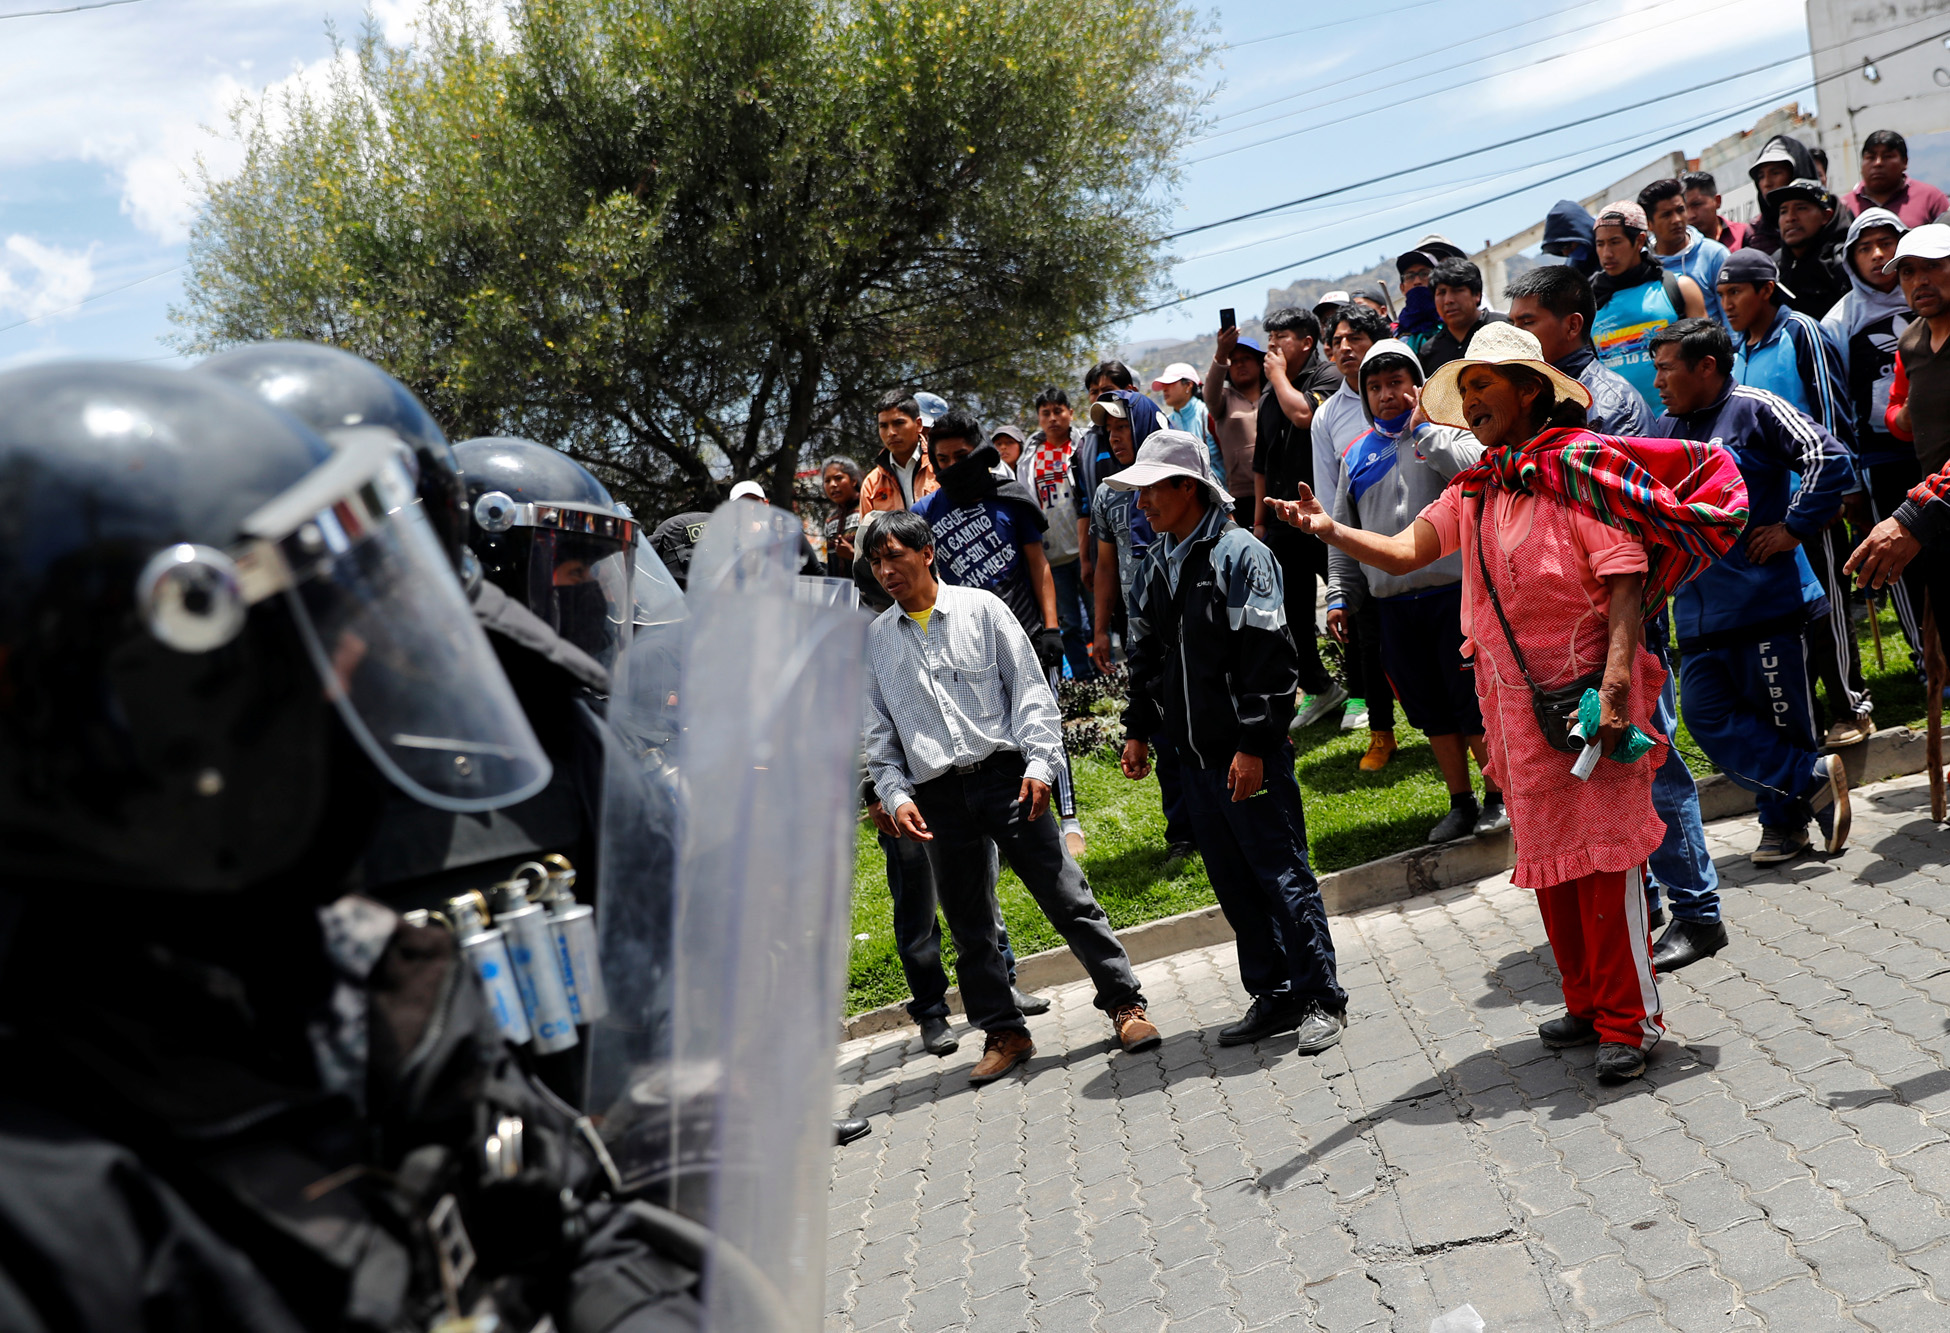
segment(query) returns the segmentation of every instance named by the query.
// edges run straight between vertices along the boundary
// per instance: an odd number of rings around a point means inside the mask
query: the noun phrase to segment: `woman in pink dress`
[[[1463,629],[1474,663],[1490,758],[1487,774],[1506,792],[1517,856],[1513,881],[1536,892],[1563,986],[1567,1014],[1540,1025],[1539,1038],[1553,1047],[1598,1043],[1597,1071],[1608,1082],[1637,1077],[1664,1028],[1650,954],[1642,866],[1665,832],[1651,805],[1651,784],[1667,743],[1650,721],[1665,672],[1642,642],[1643,621],[1677,585],[1730,545],[1745,523],[1745,492],[1733,463],[1708,445],[1674,450],[1681,442],[1621,440],[1583,430],[1588,391],[1544,361],[1535,338],[1512,325],[1491,325],[1473,341],[1469,357],[1448,364],[1429,379],[1421,404],[1431,421],[1471,429],[1487,449],[1483,462],[1459,475],[1407,530],[1389,539],[1338,526],[1311,495],[1275,507],[1280,517],[1375,567],[1404,573],[1460,549],[1464,562]],[[1634,723],[1656,742],[1653,752],[1626,764],[1602,757],[1586,780],[1573,775],[1576,755],[1547,742],[1537,699],[1581,681],[1596,687],[1601,701],[1600,755],[1608,756]]]

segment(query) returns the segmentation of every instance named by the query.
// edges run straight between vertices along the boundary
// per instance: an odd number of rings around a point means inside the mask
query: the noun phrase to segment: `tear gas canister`
[[[531,884],[538,887],[546,883],[547,869],[531,862],[517,869],[515,877],[494,886],[494,923],[506,934],[509,955],[538,1053],[549,1054],[577,1045],[574,1017],[559,965],[546,909],[528,899]]]
[[[593,908],[576,900],[574,893],[576,873],[572,865],[558,853],[543,858],[550,868],[548,888],[549,922],[562,975],[576,1022],[587,1026],[608,1014],[609,1005],[600,966]]]
[[[448,915],[460,949],[480,982],[484,1000],[504,1039],[515,1046],[527,1043],[533,1036],[503,931],[488,925],[487,905],[479,892],[470,892],[449,901]]]

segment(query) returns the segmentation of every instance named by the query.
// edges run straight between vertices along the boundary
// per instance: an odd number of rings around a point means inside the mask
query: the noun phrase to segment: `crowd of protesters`
[[[1821,152],[1785,135],[1769,139],[1750,166],[1759,208],[1751,224],[1726,219],[1714,176],[1694,170],[1597,209],[1560,201],[1544,223],[1546,262],[1515,277],[1503,312],[1485,305],[1483,274],[1458,246],[1434,234],[1397,258],[1398,288],[1354,288],[1266,314],[1261,337],[1222,327],[1209,365],[1169,364],[1144,388],[1114,359],[1090,367],[1077,402],[1055,385],[1035,396],[1033,427],[983,425],[928,394],[895,390],[877,405],[881,450],[867,469],[839,456],[821,465],[826,573],[853,580],[874,609],[865,803],[881,834],[899,949],[928,1051],[952,1052],[937,902],[953,934],[971,1020],[988,1038],[973,1078],[999,1078],[1033,1051],[1025,1022],[1048,1003],[1018,990],[994,892],[1001,852],[1085,966],[1126,1050],[1157,1042],[1135,981],[1080,868],[1086,845],[1055,697],[1061,678],[1123,677],[1126,776],[1157,776],[1169,854],[1200,857],[1236,939],[1250,1010],[1216,1038],[1234,1044],[1294,1031],[1303,1054],[1335,1044],[1346,1017],[1329,928],[1308,856],[1294,751],[1340,729],[1369,732],[1359,768],[1381,774],[1397,753],[1396,712],[1426,738],[1451,801],[1430,842],[1514,833],[1517,882],[1537,890],[1568,1008],[1539,1032],[1550,1045],[1597,1043],[1602,1076],[1634,1077],[1663,1030],[1656,978],[1727,945],[1694,779],[1675,735],[1680,718],[1701,756],[1757,797],[1756,865],[1844,847],[1851,822],[1841,751],[1874,731],[1853,616],[1884,589],[1918,664],[1949,592],[1950,385],[1950,198],[1908,175],[1905,141],[1885,130],[1864,141],[1861,183],[1836,196]]]

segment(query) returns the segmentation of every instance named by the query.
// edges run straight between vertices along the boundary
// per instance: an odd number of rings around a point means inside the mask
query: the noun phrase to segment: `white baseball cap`
[[[1190,363],[1178,362],[1169,364],[1151,383],[1152,389],[1161,389],[1174,382],[1187,381],[1197,384],[1201,378]]]
[[[754,481],[746,480],[737,483],[732,489],[729,496],[730,500],[755,499],[764,502],[767,498],[761,486]]]
[[[1204,485],[1216,503],[1229,510],[1234,499],[1212,475],[1209,455],[1204,445],[1188,432],[1166,429],[1153,432],[1144,442],[1131,466],[1105,479],[1110,488],[1121,490],[1134,490],[1174,477],[1188,477]]]
[[[1894,273],[1904,257],[1935,259],[1950,257],[1950,225],[1931,223],[1912,228],[1901,236],[1894,257],[1883,266],[1883,273]]]

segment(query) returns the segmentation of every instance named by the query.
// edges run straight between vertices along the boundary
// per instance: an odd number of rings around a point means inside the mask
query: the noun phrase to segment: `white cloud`
[[[277,0],[202,0],[190,8],[141,6],[36,21],[0,45],[0,85],[8,89],[9,113],[0,120],[0,170],[76,159],[105,165],[120,196],[121,210],[141,233],[168,246],[182,243],[194,214],[196,165],[201,156],[219,177],[234,167],[240,153],[228,137],[230,109],[240,97],[276,97],[287,89],[322,89],[334,64],[328,22],[347,47],[335,58],[349,61],[368,15],[365,0],[328,0],[318,9]],[[372,0],[370,15],[388,42],[409,43],[426,0]],[[494,33],[505,38],[509,28],[499,0],[482,0]]]
[[[92,249],[79,251],[43,244],[21,234],[13,234],[0,247],[0,317],[8,321],[37,318],[74,306],[85,298],[93,284]]]

